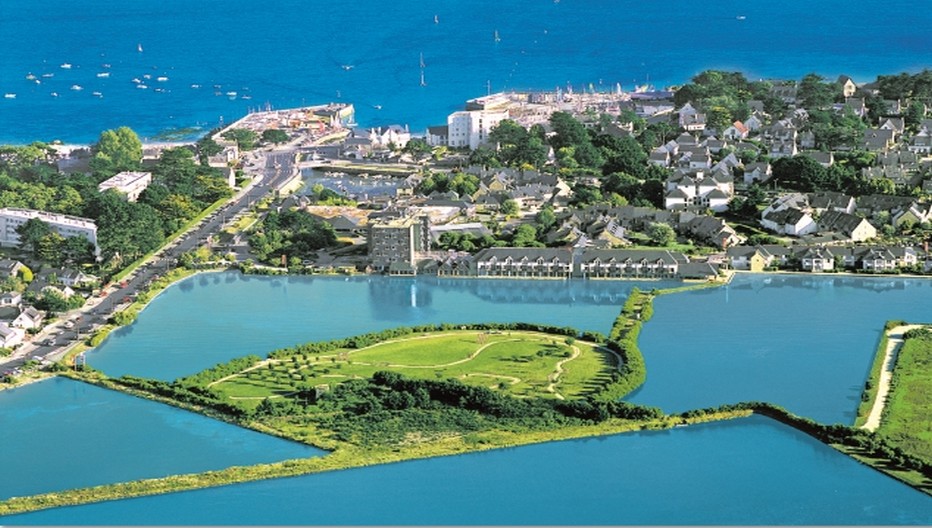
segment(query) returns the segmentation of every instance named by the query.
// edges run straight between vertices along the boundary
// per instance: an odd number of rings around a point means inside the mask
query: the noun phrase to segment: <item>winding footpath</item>
[[[860,428],[873,432],[879,428],[882,415],[888,397],[896,357],[904,341],[904,334],[908,331],[916,328],[920,328],[924,325],[902,325],[890,329],[887,334],[888,340],[883,365],[878,383],[878,391],[865,424]]]

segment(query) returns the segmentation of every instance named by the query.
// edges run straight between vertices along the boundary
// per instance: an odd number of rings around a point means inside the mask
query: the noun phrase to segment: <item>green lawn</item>
[[[879,431],[883,435],[906,452],[928,461],[932,459],[932,337],[908,339],[904,342],[896,362],[891,390]]]
[[[578,397],[592,392],[608,381],[612,370],[617,369],[617,360],[610,353],[595,349],[593,345],[577,341],[572,347],[566,344],[564,337],[528,332],[512,332],[490,333],[458,330],[415,335],[388,341],[360,349],[341,349],[318,356],[297,356],[284,360],[274,360],[256,368],[249,369],[212,386],[216,392],[236,403],[251,407],[258,404],[263,398],[291,393],[299,386],[332,385],[352,378],[369,378],[378,370],[394,371],[411,378],[428,379],[454,378],[468,384],[493,388],[518,396],[551,396]],[[580,352],[575,356],[573,346]],[[562,362],[562,372],[557,371]]]

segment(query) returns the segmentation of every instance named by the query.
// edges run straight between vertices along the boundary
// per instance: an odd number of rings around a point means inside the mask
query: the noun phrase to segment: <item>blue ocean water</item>
[[[306,342],[340,338],[394,327],[442,323],[501,322],[528,322],[567,326],[607,333],[629,291],[636,286],[644,288],[672,286],[679,282],[574,281],[416,278],[376,276],[354,277],[272,277],[244,276],[237,272],[199,274],[172,286],[153,301],[133,324],[116,331],[99,347],[87,355],[88,363],[112,376],[127,374],[167,379],[188,375],[222,362],[250,354],[264,355],[277,348]]]
[[[795,430],[760,416],[661,432],[647,432],[529,446],[210,489],[44,511],[0,518],[4,524],[191,525],[665,525],[927,525],[932,523],[932,501],[929,497],[857,462]]]
[[[445,0],[441,3],[405,0],[389,3],[282,0],[266,3],[253,0],[141,0],[127,3],[113,0],[5,0],[0,21],[0,93],[16,93],[16,99],[0,98],[0,142],[50,141],[91,142],[102,130],[128,124],[149,140],[166,130],[187,127],[207,128],[242,117],[249,109],[344,101],[356,104],[358,122],[364,125],[408,124],[414,132],[442,122],[467,99],[491,91],[564,87],[612,89],[619,82],[625,90],[647,82],[658,86],[680,83],[706,68],[740,69],[750,77],[791,77],[815,71],[829,78],[844,73],[864,82],[878,75],[929,67],[928,52],[932,47],[932,12],[905,0],[889,0],[879,8],[838,1],[745,2],[737,0],[706,2],[673,1],[662,4],[625,0]],[[424,58],[426,87],[419,84],[421,53]],[[133,77],[149,85],[146,90],[136,88]],[[31,72],[41,84],[25,78]]]
[[[270,436],[161,404],[63,378],[55,378],[26,386],[0,392],[0,464],[2,471],[0,482],[0,499],[145,478],[151,478],[323,455],[325,451]]]

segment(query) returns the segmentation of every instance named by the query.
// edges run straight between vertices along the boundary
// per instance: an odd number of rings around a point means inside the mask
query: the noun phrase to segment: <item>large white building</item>
[[[508,111],[469,110],[455,112],[449,115],[447,121],[448,126],[447,147],[467,147],[473,150],[486,143],[491,130],[502,121],[509,118]]]
[[[64,238],[79,236],[83,237],[93,244],[95,249],[95,255],[99,255],[100,250],[97,239],[97,227],[93,220],[67,215],[27,209],[11,208],[0,208],[0,246],[7,247],[18,247],[20,243],[19,236],[16,229],[31,219],[36,218],[48,224],[56,232]]]
[[[101,193],[109,189],[113,189],[127,196],[127,200],[131,202],[135,202],[143,191],[148,187],[152,180],[152,174],[148,172],[123,171],[102,182],[98,186],[98,191]]]

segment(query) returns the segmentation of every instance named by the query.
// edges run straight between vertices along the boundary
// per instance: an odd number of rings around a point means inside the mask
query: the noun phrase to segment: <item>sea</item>
[[[447,114],[462,108],[465,100],[492,92],[519,90],[610,90],[648,84],[660,88],[685,82],[697,73],[710,68],[742,71],[750,78],[798,78],[812,71],[831,79],[844,73],[863,83],[881,75],[928,68],[932,37],[932,13],[913,2],[894,0],[871,6],[838,1],[785,0],[780,2],[721,0],[713,2],[670,1],[662,3],[624,0],[468,0],[371,2],[216,0],[137,0],[5,0],[0,18],[0,143],[20,144],[35,141],[94,142],[102,130],[127,125],[147,141],[192,139],[256,110],[342,102],[353,103],[361,126],[406,125],[414,133],[423,133],[430,124],[444,124]]]

